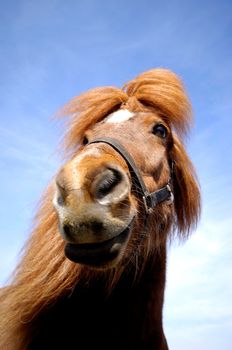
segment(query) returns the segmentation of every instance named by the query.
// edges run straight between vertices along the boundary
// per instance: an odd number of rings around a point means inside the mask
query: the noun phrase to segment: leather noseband
[[[138,188],[139,188],[144,204],[147,216],[152,213],[154,207],[158,204],[165,201],[172,203],[174,198],[171,188],[171,175],[167,184],[163,187],[153,192],[149,192],[137,167],[134,161],[130,155],[124,147],[115,139],[106,137],[97,138],[87,144],[104,143],[109,145],[120,154],[127,164],[131,175],[132,181],[135,187],[137,193]],[[171,173],[173,166],[173,162],[171,165]]]

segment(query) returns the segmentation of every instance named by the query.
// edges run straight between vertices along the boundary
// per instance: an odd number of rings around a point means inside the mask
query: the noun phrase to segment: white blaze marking
[[[126,109],[121,109],[111,114],[107,117],[105,122],[108,123],[120,123],[130,119],[134,116],[134,113],[133,113]]]

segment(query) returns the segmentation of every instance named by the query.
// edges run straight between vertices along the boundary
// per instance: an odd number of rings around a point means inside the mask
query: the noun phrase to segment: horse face
[[[89,129],[83,137],[85,145],[62,167],[56,179],[56,192],[53,203],[58,215],[60,231],[66,243],[66,255],[70,260],[95,267],[106,268],[114,266],[120,261],[127,259],[138,249],[139,235],[144,228],[142,227],[143,222],[144,208],[140,194],[132,190],[132,181],[126,161],[111,147],[103,143],[87,144],[96,138],[107,136],[115,139],[122,144],[130,154],[139,170],[149,191],[154,191],[165,185],[168,181],[170,174],[168,162],[168,148],[171,141],[171,134],[169,128],[159,116],[152,113],[132,113],[127,110],[121,110],[110,115],[101,122]],[[146,245],[146,239],[142,242]]]

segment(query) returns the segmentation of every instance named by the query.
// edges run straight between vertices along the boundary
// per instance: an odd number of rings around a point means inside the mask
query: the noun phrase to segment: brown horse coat
[[[68,129],[63,142],[67,160],[44,194],[35,221],[34,229],[26,246],[23,258],[16,270],[12,283],[0,292],[0,348],[7,350],[42,349],[149,349],[166,350],[167,346],[162,325],[162,312],[165,286],[166,252],[167,241],[173,237],[186,238],[198,221],[200,209],[200,193],[193,166],[184,148],[183,139],[191,125],[191,108],[182,84],[176,74],[164,69],[154,69],[140,75],[120,89],[109,87],[93,89],[72,100],[64,107],[62,114],[70,115]],[[144,232],[144,208],[140,193],[135,192],[127,163],[111,146],[101,143],[88,145],[89,141],[105,136],[112,137],[118,140],[130,154],[137,166],[149,191],[154,191],[166,185],[171,176],[174,201],[171,205],[167,200],[158,204],[150,215]],[[72,247],[68,255],[71,261],[64,254],[65,246]],[[119,242],[119,235],[126,231],[126,238]],[[175,164],[172,172],[170,168],[170,161]],[[104,252],[104,260],[101,255],[93,252]]]

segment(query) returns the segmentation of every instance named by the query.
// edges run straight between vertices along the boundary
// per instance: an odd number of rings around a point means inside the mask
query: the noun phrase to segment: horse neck
[[[145,337],[147,337],[158,332],[162,333],[162,313],[164,296],[166,267],[166,246],[164,248],[150,256],[137,280],[135,278],[136,274],[133,268],[126,270],[122,275],[115,286],[110,292],[106,290],[105,286],[100,279],[96,282],[88,287],[84,286],[78,285],[73,296],[75,305],[75,298],[78,305],[79,303],[78,299],[81,300],[83,296],[85,301],[89,302],[90,299],[94,303],[102,306],[102,309],[112,309],[112,314],[115,315],[119,309],[123,310],[124,316],[126,318],[131,322],[131,327],[135,332],[136,328],[140,333],[142,328],[145,333]]]
[[[118,337],[111,349],[118,349],[121,345],[118,343],[122,338],[124,342],[123,349],[139,349],[148,348],[167,349],[162,326],[162,311],[165,279],[166,252],[164,248],[162,251],[149,257],[140,276],[135,281],[135,274],[132,268],[125,270],[110,292],[106,287],[106,275],[101,277],[97,277],[87,283],[79,281],[69,298],[65,297],[46,311],[41,314],[33,324],[33,329],[30,337],[32,341],[31,350],[37,344],[41,344],[41,348],[44,343],[49,344],[59,335],[63,333],[65,339],[70,339],[70,344],[76,340],[70,338],[70,334],[75,334],[78,329],[78,338],[88,343],[87,349],[90,349],[95,343],[100,347],[105,350],[114,337],[115,330],[117,331]],[[104,336],[99,343],[96,343],[98,338],[104,328]],[[144,347],[149,343],[153,346]],[[34,330],[37,336],[33,336]],[[56,341],[59,343],[63,338]]]
[[[147,333],[152,332],[152,326],[162,328],[162,313],[164,294],[165,286],[166,264],[166,248],[163,248],[162,251],[152,254],[147,262],[141,275],[135,283],[131,285],[132,276],[123,276],[121,282],[120,280],[114,291],[112,297],[116,296],[119,300],[127,297],[127,302],[130,306],[129,310],[132,310],[132,316],[135,322],[137,322],[139,327],[143,325],[143,327]],[[133,310],[137,312],[135,316]]]

